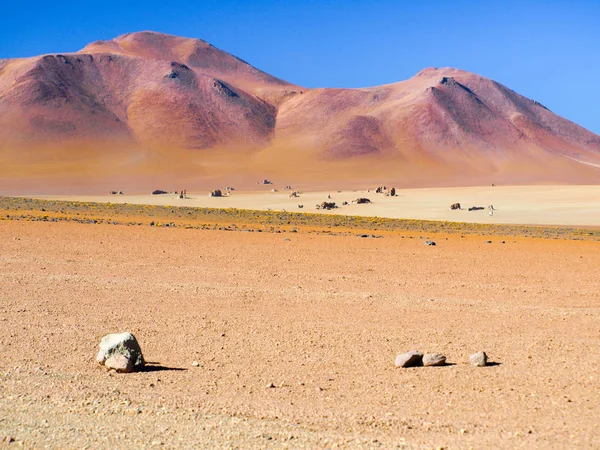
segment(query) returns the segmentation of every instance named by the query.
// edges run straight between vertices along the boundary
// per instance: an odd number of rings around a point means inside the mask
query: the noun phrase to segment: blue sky
[[[600,126],[600,0],[546,1],[344,1],[237,1],[227,0],[188,2],[184,1],[146,0],[147,1],[43,2],[8,2],[3,7],[3,24],[0,28],[0,58],[31,56],[39,54],[75,51],[98,39],[108,39],[131,31],[150,30],[203,39],[271,74],[306,87],[363,87],[399,81],[410,77],[424,67],[458,67],[496,80],[524,95],[540,102],[555,112],[599,134]]]

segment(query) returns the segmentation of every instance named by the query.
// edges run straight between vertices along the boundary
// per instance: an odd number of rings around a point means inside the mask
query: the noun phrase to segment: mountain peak
[[[140,31],[121,35],[113,39],[93,42],[78,53],[108,53],[143,59],[161,61],[174,61],[196,69],[208,75],[224,78],[228,81],[237,80],[238,84],[250,90],[272,86],[291,86],[290,84],[263,72],[243,60],[220,49],[201,39],[180,37],[174,35],[150,31]]]
[[[210,46],[208,42],[198,38],[190,38],[152,31],[140,31],[123,34],[113,39],[114,42],[117,42],[123,45],[133,45],[145,47],[151,47],[162,48],[166,46],[177,46],[186,43],[189,45]]]
[[[183,46],[189,48],[198,48],[213,47],[208,43],[202,39],[181,37],[169,34],[150,31],[141,31],[122,34],[113,39],[96,41],[87,45],[81,52],[102,52],[121,53],[149,57],[153,57],[157,59],[174,59],[169,57],[174,53],[178,53],[177,49]]]
[[[428,67],[419,71],[415,76],[419,77],[432,75],[437,73],[439,69],[436,67]]]
[[[125,39],[136,38],[145,38],[143,39],[160,38],[184,39],[195,40],[202,40],[197,38],[190,38],[151,30],[143,30],[139,31],[125,33],[114,38],[113,40],[120,41]]]

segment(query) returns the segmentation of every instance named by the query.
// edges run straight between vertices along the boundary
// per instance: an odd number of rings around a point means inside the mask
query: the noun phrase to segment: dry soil
[[[98,224],[10,221],[0,221],[0,441],[0,446],[35,448],[337,448],[598,448],[600,444],[600,322],[599,243],[525,238],[489,239],[479,236],[429,235],[438,245],[427,247],[417,233],[389,233],[378,239],[303,233],[256,233]],[[146,371],[133,374],[111,374],[94,361],[101,336],[127,330],[136,334],[149,365]],[[446,367],[398,369],[392,364],[397,353],[414,349],[445,354],[450,364]],[[482,368],[469,366],[469,354],[484,349],[495,364]]]

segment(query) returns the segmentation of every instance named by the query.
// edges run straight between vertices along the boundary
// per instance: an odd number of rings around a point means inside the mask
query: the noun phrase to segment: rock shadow
[[[160,363],[156,362],[146,362],[146,365],[139,371],[142,372],[148,372],[171,371],[183,371],[188,370],[187,368],[169,367],[160,365]]]

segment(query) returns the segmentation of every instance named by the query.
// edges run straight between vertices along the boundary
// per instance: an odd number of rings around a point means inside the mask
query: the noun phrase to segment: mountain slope
[[[97,189],[118,183],[141,189],[161,179],[168,184],[181,179],[193,187],[234,179],[243,184],[262,175],[315,184],[357,185],[385,180],[402,185],[474,184],[495,181],[526,183],[548,182],[597,183],[600,179],[600,137],[490,79],[456,69],[425,69],[407,81],[365,89],[305,89],[271,76],[202,41],[144,31],[92,43],[79,52],[0,61],[0,178],[15,189]]]

